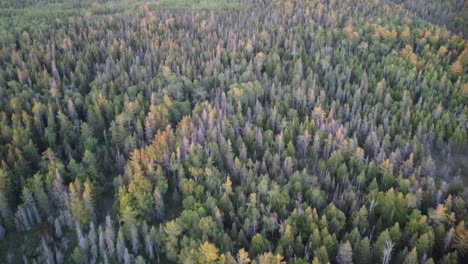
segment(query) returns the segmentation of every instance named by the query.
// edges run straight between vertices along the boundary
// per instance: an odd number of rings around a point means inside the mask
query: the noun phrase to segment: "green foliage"
[[[268,247],[268,243],[264,237],[260,234],[257,234],[252,237],[251,246],[251,253],[253,256],[257,256],[266,251]]]
[[[219,1],[211,0],[177,0],[173,1],[169,0],[162,0],[154,4],[154,8],[173,9],[188,9],[201,10],[199,9],[206,10],[232,9],[243,8],[247,8],[251,6],[247,3],[244,3],[240,1],[233,1],[223,0]]]
[[[322,1],[202,0],[148,1],[126,0],[23,0],[0,2],[0,239],[0,262],[153,263],[361,263],[400,262],[452,263],[465,262],[467,253],[466,156],[467,145],[468,46],[465,37],[456,34],[465,30],[461,1],[379,0]]]

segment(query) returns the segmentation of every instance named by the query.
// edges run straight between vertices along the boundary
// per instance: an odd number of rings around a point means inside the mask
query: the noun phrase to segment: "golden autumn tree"
[[[200,263],[214,263],[219,259],[218,250],[215,245],[212,244],[208,242],[204,242],[200,247]]]
[[[283,257],[280,255],[274,255],[273,253],[269,252],[262,254],[259,258],[259,264],[282,264],[287,262],[283,261]]]
[[[237,256],[237,260],[239,264],[247,264],[251,262],[251,259],[249,257],[248,251],[247,253],[244,248],[241,248],[238,253]]]
[[[463,67],[460,60],[456,60],[451,66],[450,68],[452,72],[458,75],[461,75],[463,72]]]

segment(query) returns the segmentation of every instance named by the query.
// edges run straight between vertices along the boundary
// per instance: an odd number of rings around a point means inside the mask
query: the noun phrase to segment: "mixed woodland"
[[[156,1],[0,0],[0,263],[196,263],[261,264],[286,263],[391,264],[467,263],[468,259],[468,132],[468,6],[465,0],[163,0]]]

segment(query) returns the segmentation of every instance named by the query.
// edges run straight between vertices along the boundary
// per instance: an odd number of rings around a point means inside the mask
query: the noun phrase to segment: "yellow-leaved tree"
[[[200,247],[200,263],[214,263],[218,260],[219,256],[218,254],[218,250],[215,245],[212,244],[208,242],[204,242]]]

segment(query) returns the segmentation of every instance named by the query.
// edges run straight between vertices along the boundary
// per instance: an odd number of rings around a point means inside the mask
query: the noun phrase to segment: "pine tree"
[[[57,217],[54,221],[55,235],[60,238],[61,236],[62,238],[62,226],[60,221]]]
[[[88,214],[90,219],[93,220],[95,220],[96,219],[94,207],[94,189],[90,181],[89,180],[84,183],[84,188],[82,196],[83,198],[84,205]]]
[[[154,258],[154,252],[152,238],[151,240],[150,234],[147,233],[145,236],[144,243],[145,241],[145,252],[149,259],[153,260]]]
[[[107,258],[106,242],[105,237],[102,226],[100,225],[99,224],[98,231],[98,243],[99,253],[102,258],[105,259]]]
[[[136,258],[134,263],[137,264],[145,264],[147,263],[144,258],[140,255]]]
[[[457,249],[461,254],[463,254],[468,251],[468,229],[466,229],[465,224],[463,219],[456,227],[455,230],[455,235],[453,241],[453,248]]]
[[[107,247],[107,251],[110,257],[113,257],[115,253],[115,241],[114,243],[115,237],[115,233],[114,228],[112,224],[112,221],[109,215],[108,216],[107,214],[106,219],[105,238]]]
[[[389,253],[386,251],[387,245],[391,240],[388,230],[384,230],[378,237],[374,245],[373,253],[374,259],[375,262],[379,262],[383,261],[384,256],[384,252],[385,252]]]
[[[326,247],[325,246],[321,246],[316,252],[314,252],[315,257],[317,257],[321,264],[322,263],[327,263],[329,262],[329,258]]]
[[[156,187],[154,191],[153,196],[155,203],[154,208],[156,219],[159,221],[163,221],[164,219],[165,214],[164,209],[164,203],[163,198],[159,189],[159,187]]]
[[[166,250],[167,257],[171,260],[175,260],[176,256],[177,256],[178,246],[178,238],[182,231],[181,227],[174,221],[172,221],[165,224],[164,231],[165,234],[164,239]]]
[[[41,211],[47,214],[50,212],[48,196],[47,195],[44,188],[42,179],[40,174],[35,174],[34,177],[34,197],[37,202],[39,207]]]
[[[124,246],[123,260],[124,264],[131,264],[132,262],[133,256],[129,253],[127,248],[125,247]]]
[[[366,237],[360,241],[357,250],[355,260],[356,263],[360,263],[365,264],[371,263],[371,252],[370,248],[369,239]]]
[[[4,239],[6,231],[5,230],[2,224],[0,222],[0,241]]]
[[[14,216],[13,215],[8,205],[8,203],[6,199],[5,194],[4,192],[0,191],[0,213],[2,217],[5,221],[12,218],[10,217]]]
[[[336,259],[339,264],[349,264],[353,263],[352,258],[352,250],[351,245],[349,241],[344,242],[346,243],[341,243],[339,247],[338,252]]]
[[[418,256],[415,248],[413,248],[413,250],[409,253],[406,256],[404,260],[403,264],[417,264],[418,262]]]
[[[252,237],[251,246],[251,251],[253,256],[256,256],[262,253],[267,250],[267,242],[263,237],[261,234],[258,233]]]
[[[119,260],[123,261],[124,259],[124,255],[129,253],[125,245],[124,237],[123,234],[122,229],[119,229],[117,237],[116,248],[116,256],[117,256]]]
[[[162,231],[162,227],[161,225],[159,230],[158,230],[153,226],[152,226],[149,233],[152,241],[155,244],[153,244],[155,251],[157,259],[157,263],[160,263],[160,256],[162,244],[162,235],[161,237]]]
[[[140,246],[138,230],[137,226],[133,225],[130,228],[130,237],[132,248],[133,253],[136,254],[137,254],[140,248]]]
[[[54,263],[54,255],[52,251],[47,244],[46,240],[43,238],[42,237],[42,241],[41,245],[42,249],[42,253],[44,257],[46,263]]]

